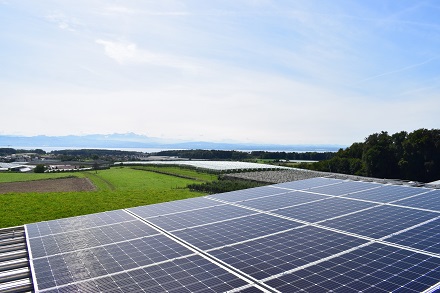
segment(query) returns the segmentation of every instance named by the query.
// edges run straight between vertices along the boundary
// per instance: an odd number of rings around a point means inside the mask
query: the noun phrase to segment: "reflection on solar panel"
[[[420,292],[440,288],[440,206],[437,199],[440,195],[438,190],[321,178],[298,181],[196,198],[72,218],[25,225],[35,288],[39,292],[242,292],[325,292],[330,291],[359,292],[386,292],[393,291]]]

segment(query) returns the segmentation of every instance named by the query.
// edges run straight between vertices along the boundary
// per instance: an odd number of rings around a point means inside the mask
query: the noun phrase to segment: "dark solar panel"
[[[227,205],[220,205],[222,206],[217,206],[198,210],[156,217],[148,219],[152,223],[167,231],[171,231],[179,229],[188,228],[204,224],[211,223],[248,215],[255,214],[255,212],[238,207]]]
[[[166,203],[26,225],[26,232],[36,291],[51,292],[221,292],[227,291],[248,293],[268,291],[293,292],[299,291],[310,292],[387,292],[391,291],[420,292],[440,284],[440,205],[437,199],[440,195],[439,190],[322,178],[304,180]],[[368,237],[379,239],[377,243],[370,241]]]
[[[130,211],[136,214],[142,218],[147,218],[159,216],[181,212],[195,210],[214,206],[222,204],[217,202],[204,198],[206,197],[200,197],[196,198],[193,198],[168,202],[137,207],[128,209]]]
[[[438,216],[438,214],[430,212],[391,206],[380,206],[375,208],[328,221],[322,222],[322,225],[340,230],[354,233],[365,236],[376,238],[380,238],[402,230],[421,223],[427,220],[432,219]]]
[[[37,237],[31,238],[29,240],[32,254],[34,258],[46,256],[82,249],[105,245],[151,235],[158,234],[159,232],[138,220],[133,220],[133,221],[86,229]]]
[[[209,249],[222,246],[271,234],[300,226],[301,224],[293,221],[287,220],[264,214],[259,214],[246,217],[198,227],[185,229],[173,232],[174,235],[203,250]]]
[[[306,221],[311,223],[333,218],[339,216],[351,213],[352,212],[358,211],[375,206],[375,204],[366,202],[352,200],[340,198],[331,198],[323,200],[288,208],[279,209],[271,212],[273,213],[295,219]]]
[[[349,194],[343,196],[350,198],[368,200],[377,202],[386,203],[406,198],[407,197],[424,192],[424,189],[406,186],[386,185],[379,185],[381,187]]]
[[[295,205],[316,201],[321,200],[329,198],[325,196],[295,191],[290,192],[278,195],[259,198],[245,201],[239,202],[240,205],[266,211],[277,209],[284,208]]]
[[[266,281],[268,285],[282,292],[296,292],[302,290],[306,292],[394,292],[421,292],[436,284],[440,279],[440,259],[393,247],[377,244],[367,246],[306,268]]]
[[[434,253],[440,254],[440,219],[436,219],[436,220],[426,223],[420,226],[402,233],[398,234],[386,239],[386,241],[422,250]]]
[[[194,253],[164,235],[157,235],[98,247],[45,257],[33,258],[33,263],[39,289],[44,289],[98,277],[156,263],[167,260],[187,255]]]
[[[248,285],[248,283],[235,275],[199,256],[195,255],[184,258],[175,259],[158,264],[129,271],[105,276],[52,289],[44,292],[149,292],[153,293],[162,292],[182,293],[205,292],[225,292]],[[254,290],[248,289],[240,292],[262,292]]]
[[[357,192],[370,189],[379,188],[380,186],[379,184],[363,182],[349,181],[345,181],[338,184],[330,185],[329,186],[317,187],[308,189],[308,191],[321,194],[338,196],[351,193],[353,192]]]
[[[427,193],[422,194],[406,199],[395,202],[394,203],[394,204],[399,205],[420,208],[427,209],[437,211],[440,213],[440,190],[434,190],[436,191],[431,191]]]
[[[27,231],[28,237],[35,237],[66,232],[96,227],[128,221],[132,221],[134,218],[126,212],[122,210],[113,211],[76,217],[61,219],[53,221],[41,222],[27,225]]]
[[[295,181],[282,183],[273,185],[275,187],[285,188],[297,190],[304,190],[321,186],[331,185],[340,183],[345,181],[339,179],[335,179],[316,177],[318,178],[311,178],[311,179]]]
[[[365,240],[314,227],[307,226],[302,228],[294,229],[290,231],[243,243],[210,251],[210,254],[237,269],[257,279],[263,279],[307,264],[360,245],[367,242]]]
[[[269,186],[265,186],[263,187],[259,187],[241,190],[230,192],[223,193],[211,195],[206,198],[216,199],[233,203],[233,202],[237,202],[250,199],[263,197],[272,195],[281,194],[288,192],[288,191],[280,189],[273,188]]]

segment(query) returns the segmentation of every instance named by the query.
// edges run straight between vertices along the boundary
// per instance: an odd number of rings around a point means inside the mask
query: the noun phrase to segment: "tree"
[[[41,164],[39,164],[34,168],[34,172],[37,173],[44,173],[46,169],[45,165]]]

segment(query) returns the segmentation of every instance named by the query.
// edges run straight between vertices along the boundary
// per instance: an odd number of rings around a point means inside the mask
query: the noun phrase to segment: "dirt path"
[[[92,191],[97,189],[92,182],[87,178],[64,178],[60,179],[54,179],[20,182],[0,183],[0,194],[9,193],[15,193],[38,192],[61,192],[84,191]]]

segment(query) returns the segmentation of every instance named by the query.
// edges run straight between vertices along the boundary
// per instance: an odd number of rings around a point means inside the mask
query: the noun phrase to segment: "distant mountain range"
[[[157,138],[150,137],[133,133],[127,133],[123,134],[111,134],[107,135],[99,134],[86,135],[50,136],[41,135],[35,136],[22,136],[0,135],[0,148],[18,148],[23,147],[28,148],[32,147],[39,148],[52,148],[56,147],[77,148],[145,148],[168,149],[200,149],[233,150],[256,150],[279,151],[288,151],[297,152],[312,151],[323,152],[327,151],[332,152],[347,146],[339,145],[288,145],[266,144],[232,143],[207,142],[203,141],[173,141]]]

